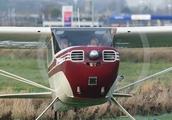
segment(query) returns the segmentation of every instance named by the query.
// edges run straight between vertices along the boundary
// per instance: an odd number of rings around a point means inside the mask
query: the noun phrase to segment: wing
[[[38,42],[39,41],[44,42],[50,39],[52,34],[51,33],[51,28],[45,27],[0,27],[0,41],[10,41],[25,42],[32,42],[34,41]]]
[[[154,47],[161,46],[159,47],[166,46],[172,46],[172,27],[170,26],[158,26],[154,27],[118,27],[115,35],[114,44],[115,47]]]
[[[47,27],[0,27],[0,41],[12,40],[15,41],[39,41],[40,37],[45,37],[45,39],[49,39],[51,36],[51,29]]]
[[[13,94],[2,94],[1,93],[0,98],[52,98],[51,92],[43,92],[39,93],[27,93]]]

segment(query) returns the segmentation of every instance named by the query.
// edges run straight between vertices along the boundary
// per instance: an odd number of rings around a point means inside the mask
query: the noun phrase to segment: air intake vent
[[[108,62],[114,62],[116,59],[116,53],[118,53],[112,50],[106,50],[104,51],[103,52],[103,61]]]
[[[72,51],[71,54],[71,60],[75,62],[82,62],[84,59],[84,52],[82,51]]]

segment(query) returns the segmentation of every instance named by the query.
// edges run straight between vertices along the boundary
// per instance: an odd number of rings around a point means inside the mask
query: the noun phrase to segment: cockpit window
[[[90,29],[92,28],[83,29],[85,28],[65,28],[59,29],[61,28],[56,28],[52,30],[55,34],[57,40],[56,40],[59,45],[60,48],[63,49],[67,47],[74,46],[110,46],[112,45],[113,37],[113,33],[111,33],[111,29],[109,28],[104,29],[98,28]]]

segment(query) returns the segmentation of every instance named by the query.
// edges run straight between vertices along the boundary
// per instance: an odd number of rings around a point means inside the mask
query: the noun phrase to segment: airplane
[[[0,41],[9,41],[21,44],[26,43],[26,46],[30,41],[31,46],[43,46],[47,48],[48,79],[50,87],[47,87],[37,83],[21,77],[0,69],[0,75],[14,79],[21,82],[47,90],[49,92],[30,93],[8,94],[1,94],[0,98],[52,98],[52,102],[47,107],[36,119],[36,120],[40,119],[49,108],[53,106],[54,110],[54,120],[58,120],[57,113],[60,111],[68,110],[72,109],[76,110],[80,108],[92,106],[102,104],[107,102],[110,100],[116,104],[121,111],[128,116],[132,120],[136,119],[128,113],[120,104],[115,98],[122,97],[131,97],[131,94],[119,93],[119,91],[125,89],[134,85],[150,79],[157,76],[171,71],[172,67],[168,68],[164,70],[117,89],[116,86],[117,82],[125,79],[123,75],[118,75],[118,71],[120,64],[120,54],[117,50],[116,47],[137,47],[139,46],[144,48],[153,46],[158,44],[164,46],[168,45],[171,46],[172,44],[171,40],[172,36],[172,27],[162,26],[157,26],[155,27],[105,27],[86,28],[78,27],[75,28],[63,27],[0,27]],[[93,45],[90,45],[90,41],[93,37],[98,39],[99,44],[97,46]],[[61,46],[63,37],[68,40],[68,47],[64,48]],[[6,48],[12,48],[14,44],[9,44]],[[18,48],[22,46],[19,44]]]

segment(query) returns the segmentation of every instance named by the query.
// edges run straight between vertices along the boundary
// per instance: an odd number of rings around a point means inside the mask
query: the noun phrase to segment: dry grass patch
[[[143,62],[146,57],[150,56],[150,61],[144,61],[146,62],[157,61],[155,62],[160,61],[168,62],[172,61],[172,56],[171,51],[172,53],[172,47],[159,47],[157,48],[143,48],[145,49],[141,48],[119,48],[118,50],[120,54],[121,61],[124,61],[137,62],[135,63],[139,62]]]
[[[0,99],[0,111],[3,111],[0,114],[0,120],[3,119],[19,119],[30,120],[34,119],[50,104],[52,100],[50,99]],[[52,118],[53,115],[51,114],[53,113],[51,109],[47,111],[43,117],[44,118],[49,119],[47,118]],[[0,95],[1,94],[10,94],[14,93],[12,88],[9,88],[4,91],[1,91]],[[27,92],[26,90],[25,92]]]

